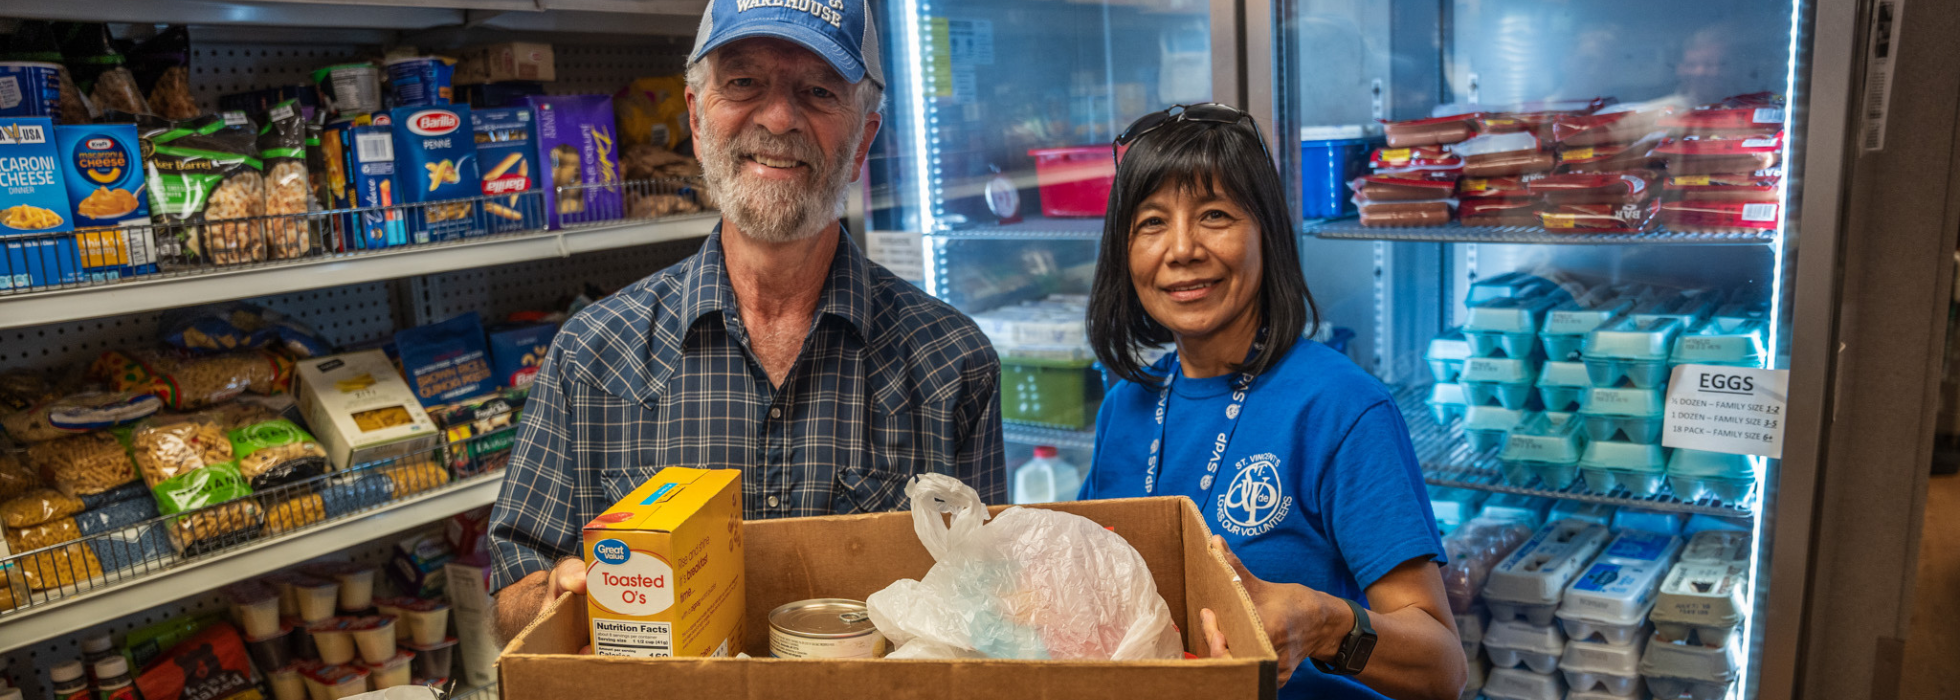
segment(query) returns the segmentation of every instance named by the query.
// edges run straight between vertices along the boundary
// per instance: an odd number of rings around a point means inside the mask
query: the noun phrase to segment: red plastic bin
[[[1033,149],[1027,152],[1034,160],[1042,213],[1049,217],[1101,217],[1105,215],[1115,175],[1115,160],[1109,146],[1085,146],[1056,148]]]

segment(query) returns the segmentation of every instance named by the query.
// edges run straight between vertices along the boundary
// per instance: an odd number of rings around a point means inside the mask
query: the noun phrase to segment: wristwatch
[[[1326,674],[1350,676],[1362,673],[1376,644],[1377,636],[1369,621],[1366,611],[1354,601],[1342,598],[1354,614],[1354,625],[1331,660],[1324,662],[1318,659],[1310,659],[1316,669]]]

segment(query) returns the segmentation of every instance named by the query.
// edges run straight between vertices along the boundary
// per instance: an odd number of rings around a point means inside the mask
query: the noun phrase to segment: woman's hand
[[[1211,543],[1232,567],[1252,601],[1278,656],[1278,684],[1283,687],[1299,665],[1316,656],[1331,657],[1338,648],[1340,641],[1353,626],[1352,612],[1336,599],[1302,585],[1267,582],[1252,575],[1220,536],[1213,535]],[[1230,654],[1223,635],[1218,629],[1216,615],[1209,609],[1201,610],[1201,624],[1213,658],[1228,658]],[[1329,630],[1339,630],[1330,636]]]

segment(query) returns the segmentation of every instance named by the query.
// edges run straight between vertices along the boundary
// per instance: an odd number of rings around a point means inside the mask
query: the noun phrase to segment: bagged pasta
[[[55,519],[36,525],[23,528],[8,528],[5,534],[6,543],[12,552],[23,553],[78,539],[82,536],[74,517],[65,517]]]
[[[275,347],[289,356],[303,358],[332,354],[333,348],[310,326],[281,312],[242,302],[224,302],[169,311],[162,316],[160,338],[167,345],[197,353],[231,351],[253,348]]]
[[[133,115],[153,113],[141,90],[137,86],[134,75],[125,67],[117,66],[99,75],[90,93],[90,101],[101,114],[117,112]]]
[[[190,471],[163,482],[152,488],[160,512],[168,515],[235,501],[251,494],[252,490],[239,470],[236,462],[221,462]]]
[[[271,507],[266,514],[266,530],[268,534],[278,534],[318,522],[325,517],[324,501],[320,493],[312,493],[292,497]]]
[[[392,465],[382,470],[389,481],[391,496],[397,499],[442,485],[449,481],[449,472],[431,458],[412,461],[412,463]]]
[[[168,533],[171,544],[183,556],[193,556],[251,540],[263,530],[263,513],[257,503],[249,499],[242,499],[195,511],[171,522]]]
[[[144,480],[153,490],[165,483],[199,469],[233,461],[234,455],[231,442],[219,422],[208,415],[189,415],[153,420],[135,428],[131,433],[130,452]],[[161,505],[164,499],[159,495],[158,501]]]
[[[258,139],[259,154],[265,170],[265,213],[268,217],[265,234],[269,246],[268,257],[272,259],[289,259],[303,256],[314,250],[311,222],[300,215],[310,211],[311,186],[306,161],[307,126],[297,100],[288,99],[271,107],[267,114],[268,120]]]
[[[140,128],[143,140],[151,146],[152,156],[146,160],[152,212],[171,234],[157,241],[162,261],[179,266],[226,265],[265,260],[266,250],[262,222],[256,219],[265,213],[265,185],[254,132],[248,121],[233,125],[221,116],[183,122],[153,122]],[[236,218],[249,220],[223,224]]]
[[[50,484],[71,497],[103,493],[137,480],[136,472],[121,442],[108,433],[97,432],[30,445],[26,452],[27,460]]]
[[[0,503],[0,523],[9,528],[23,528],[74,515],[82,511],[83,505],[79,500],[51,489],[38,489]]]
[[[87,586],[101,580],[104,574],[100,561],[91,548],[83,544],[75,544],[21,558],[17,563],[28,590],[39,591]]]
[[[110,351],[99,357],[90,369],[94,376],[122,390],[147,391],[162,400],[167,407],[180,410],[201,408],[229,401],[247,390],[267,395],[284,391],[290,387],[293,369],[291,361],[272,353],[254,351],[199,357],[181,357],[162,353]]]
[[[273,419],[231,431],[228,435],[241,472],[254,489],[263,489],[312,477],[327,472],[331,466],[324,448],[306,431],[290,421],[282,419]]]
[[[42,486],[42,481],[33,468],[23,461],[22,456],[11,452],[0,452],[0,503]]]
[[[0,423],[15,440],[26,443],[48,441],[130,423],[155,413],[162,405],[162,401],[147,393],[132,391],[113,392],[84,392],[44,401],[1,417]]]
[[[74,494],[83,502],[85,514],[104,508],[120,504],[127,501],[140,501],[148,504],[154,511],[154,502],[148,486],[138,478],[122,485],[94,494]],[[117,435],[119,441],[126,441],[126,435]]]

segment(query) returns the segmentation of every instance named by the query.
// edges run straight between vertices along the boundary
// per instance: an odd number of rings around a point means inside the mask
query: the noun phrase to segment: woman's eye
[[[1209,210],[1202,214],[1202,220],[1214,222],[1228,220],[1232,218],[1229,214],[1220,210]]]

